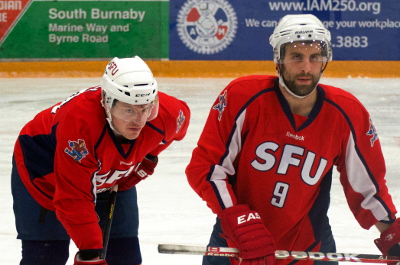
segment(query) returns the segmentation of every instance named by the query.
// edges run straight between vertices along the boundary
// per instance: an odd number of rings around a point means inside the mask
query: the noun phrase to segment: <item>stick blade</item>
[[[184,254],[201,255],[205,255],[206,251],[206,247],[204,246],[192,246],[188,247],[187,245],[164,244],[159,244],[158,247],[158,251],[159,253],[170,254]]]

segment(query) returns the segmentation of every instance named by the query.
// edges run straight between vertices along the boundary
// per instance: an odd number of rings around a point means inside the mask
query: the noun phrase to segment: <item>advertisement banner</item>
[[[294,0],[287,1],[271,0],[244,1],[238,0],[170,0],[170,43],[169,56],[170,60],[272,60],[272,48],[269,43],[269,38],[280,18],[288,14],[313,14],[319,18],[332,35],[333,60],[356,61],[364,60],[379,61],[391,61],[400,60],[400,7],[399,0]]]
[[[68,0],[27,0],[15,1],[0,1],[0,59],[100,59],[116,57],[130,57],[134,55],[138,55],[146,59],[157,59],[168,58],[168,24],[169,2],[165,0],[156,1],[152,0],[110,1]]]

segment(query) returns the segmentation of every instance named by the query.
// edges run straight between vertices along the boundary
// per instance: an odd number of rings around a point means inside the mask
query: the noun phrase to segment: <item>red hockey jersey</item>
[[[326,215],[329,205],[329,196],[333,165],[339,170],[341,183],[350,208],[356,219],[363,228],[367,229],[380,220],[394,220],[396,211],[385,183],[385,164],[377,134],[368,112],[354,96],[338,88],[321,84],[317,87],[318,97],[315,105],[308,118],[294,115],[279,88],[278,78],[270,76],[251,76],[237,79],[222,91],[212,107],[204,128],[186,171],[188,180],[193,189],[204,199],[215,214],[235,204],[246,204],[259,213],[275,240],[277,249],[304,251],[318,251],[320,245],[316,233],[321,230],[318,222]]]
[[[52,107],[41,112],[31,121],[24,126],[16,142],[14,155],[19,173],[24,184],[35,200],[44,207],[56,212],[57,216],[79,249],[102,249],[102,233],[98,222],[98,218],[94,210],[97,193],[105,191],[114,185],[118,183],[122,191],[124,188],[124,181],[129,178],[129,174],[143,159],[148,154],[157,155],[166,148],[174,141],[183,139],[188,127],[190,116],[190,111],[186,103],[159,91],[159,110],[157,118],[146,123],[137,139],[124,144],[118,142],[106,120],[105,112],[101,104],[101,87],[95,87],[78,92],[66,100]]]

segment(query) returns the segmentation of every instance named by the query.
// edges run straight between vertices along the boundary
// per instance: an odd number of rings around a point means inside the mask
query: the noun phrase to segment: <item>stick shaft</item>
[[[116,185],[111,188],[107,213],[107,218],[105,226],[103,233],[103,250],[101,256],[102,259],[105,259],[107,251],[109,239],[110,237],[111,226],[114,213],[114,209],[116,201],[116,197],[118,189],[118,185]]]
[[[277,259],[300,260],[329,261],[353,262],[372,263],[396,263],[400,262],[400,257],[390,257],[374,254],[337,253],[327,253],[317,252],[297,251],[277,250],[274,255]],[[163,244],[159,244],[158,249],[159,253],[176,254],[186,254],[210,256],[233,257],[239,257],[239,251],[235,248],[210,247],[185,245]]]

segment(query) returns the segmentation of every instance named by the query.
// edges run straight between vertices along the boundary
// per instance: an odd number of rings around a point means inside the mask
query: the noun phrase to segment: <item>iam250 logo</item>
[[[225,49],[233,40],[236,34],[237,26],[237,19],[235,11],[229,3],[225,0],[188,0],[182,7],[178,14],[177,23],[177,28],[178,34],[183,43],[191,50],[200,54],[215,54]]]

